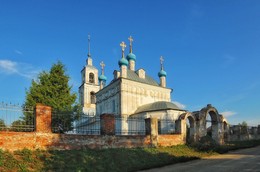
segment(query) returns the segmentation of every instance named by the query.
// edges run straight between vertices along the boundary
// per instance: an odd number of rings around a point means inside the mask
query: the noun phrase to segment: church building
[[[106,84],[107,78],[104,73],[104,68],[105,64],[102,62],[100,63],[102,70],[98,78],[98,69],[93,66],[92,59],[90,53],[90,37],[89,40],[89,49],[87,63],[81,71],[82,79],[82,84],[79,88],[80,100],[84,113],[89,115],[98,116],[105,113],[112,114],[123,117],[141,117],[145,118],[152,117],[156,117],[159,119],[170,119],[174,121],[177,120],[180,115],[186,111],[181,109],[176,105],[171,102],[171,95],[172,89],[167,87],[166,80],[167,74],[164,69],[163,62],[164,60],[162,56],[160,59],[161,67],[158,71],[158,75],[159,83],[157,81],[146,73],[145,69],[135,69],[137,60],[136,56],[133,52],[133,39],[130,35],[129,40],[129,52],[125,58],[125,51],[126,45],[123,41],[120,45],[122,52],[121,58],[118,62],[119,70],[114,70],[113,75],[113,79],[107,86]],[[172,126],[174,131],[175,126]]]

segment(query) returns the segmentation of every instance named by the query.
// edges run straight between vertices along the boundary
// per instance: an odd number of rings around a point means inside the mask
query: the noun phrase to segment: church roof
[[[135,114],[138,113],[152,111],[167,110],[183,110],[178,107],[178,106],[171,102],[161,101],[157,101],[159,102],[149,103],[151,104],[146,104],[142,106],[139,107],[135,112]]]
[[[127,79],[133,80],[134,81],[143,83],[156,86],[159,86],[159,84],[151,77],[147,75],[145,75],[145,78],[140,78],[136,72],[131,70],[128,70],[127,73]]]

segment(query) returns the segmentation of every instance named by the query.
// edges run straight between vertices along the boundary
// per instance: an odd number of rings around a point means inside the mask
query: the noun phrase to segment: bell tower
[[[83,108],[83,113],[87,115],[95,115],[95,111],[96,105],[95,106],[96,100],[95,93],[99,91],[100,87],[98,83],[98,70],[94,65],[93,67],[93,63],[90,52],[90,35],[88,35],[88,57],[86,61],[86,64],[81,71],[81,86],[79,87],[79,91],[80,103]]]

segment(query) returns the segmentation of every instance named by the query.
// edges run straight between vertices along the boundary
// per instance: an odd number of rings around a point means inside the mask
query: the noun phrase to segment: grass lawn
[[[63,172],[68,171],[78,172],[89,171],[114,171],[112,172],[121,171],[119,172],[128,171],[133,171],[157,167],[180,162],[183,162],[219,153],[223,153],[232,150],[241,148],[252,147],[260,144],[260,140],[256,141],[236,142],[227,144],[223,146],[216,146],[212,147],[203,145],[192,145],[194,146],[181,145],[169,147],[149,148],[134,148],[130,149],[124,148],[93,150],[89,149],[83,150],[76,150],[58,151],[50,150],[46,151],[40,150],[32,151],[25,149],[20,151],[16,151],[12,153],[7,151],[0,151],[0,172],[8,171],[6,172],[15,171],[48,171],[52,172],[61,171]]]

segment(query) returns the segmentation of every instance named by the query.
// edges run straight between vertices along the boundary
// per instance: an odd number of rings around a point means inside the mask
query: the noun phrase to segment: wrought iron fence
[[[52,115],[52,132],[55,133],[75,134],[95,135],[100,135],[100,117],[98,116],[88,115],[82,114],[84,113],[78,114],[76,113],[78,112],[69,111],[67,112],[53,112]]]
[[[170,119],[158,119],[158,133],[161,134],[175,134],[177,133],[175,129],[175,124],[174,120]]]
[[[115,134],[118,135],[145,135],[145,119],[140,117],[129,117],[115,116]]]
[[[82,115],[80,118],[75,121],[74,133],[76,134],[80,134],[95,135],[100,135],[100,127],[101,129],[100,122],[100,116],[96,116]]]
[[[35,114],[33,108],[29,107],[25,107],[20,105],[8,103],[1,102],[3,103],[0,103],[0,131],[8,131],[23,132],[27,132],[34,131],[35,129]]]

